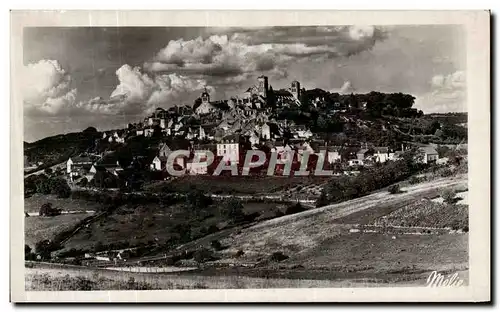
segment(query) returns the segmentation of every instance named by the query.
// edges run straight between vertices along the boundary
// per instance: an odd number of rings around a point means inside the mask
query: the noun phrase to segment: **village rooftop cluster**
[[[332,175],[350,175],[359,173],[359,168],[398,159],[408,146],[402,146],[396,150],[386,146],[378,146],[365,142],[340,146],[332,144],[303,124],[297,124],[290,120],[276,118],[280,111],[301,108],[302,90],[298,81],[292,81],[288,89],[273,90],[266,76],[259,76],[255,86],[250,87],[240,95],[224,101],[211,101],[209,92],[205,89],[192,106],[174,106],[167,109],[157,108],[141,122],[128,125],[126,129],[104,132],[99,141],[118,146],[140,137],[147,138],[157,138],[158,142],[153,154],[149,149],[135,155],[132,162],[147,170],[158,173],[158,179],[187,174],[192,175],[218,175],[229,171],[231,175],[262,174],[272,175],[309,174]],[[100,169],[117,177],[126,169],[117,159],[110,156],[110,149],[100,152],[94,152],[67,159],[66,168],[70,182],[76,182],[84,177],[90,182]],[[342,114],[352,109],[362,110],[367,108],[365,103],[348,104],[336,102],[326,112],[327,119],[340,116],[349,122],[349,118]],[[420,146],[423,163],[439,161],[438,153],[433,146]],[[320,96],[310,100],[308,104],[316,107],[326,100]]]

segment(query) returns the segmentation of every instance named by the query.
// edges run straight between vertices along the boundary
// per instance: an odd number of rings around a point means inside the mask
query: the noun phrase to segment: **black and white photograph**
[[[489,204],[481,207],[470,198],[489,199],[489,185],[474,184],[476,197],[472,197],[471,168],[471,127],[470,109],[489,110],[489,104],[468,92],[471,77],[466,25],[455,23],[392,24],[332,23],[328,25],[204,26],[31,26],[22,27],[22,67],[17,71],[22,144],[23,168],[20,198],[23,228],[17,249],[24,245],[24,292],[64,292],[113,291],[254,289],[431,288],[467,288],[472,285],[470,248],[478,241],[470,238],[479,225],[471,226],[471,214],[489,213]],[[483,150],[489,163],[489,128]],[[489,181],[489,172],[482,172],[484,179]],[[488,262],[489,248],[482,254]],[[481,223],[489,227],[488,216]]]

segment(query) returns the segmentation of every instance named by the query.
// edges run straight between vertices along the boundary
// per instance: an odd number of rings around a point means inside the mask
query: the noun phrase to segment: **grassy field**
[[[249,176],[245,177],[239,176],[234,177],[216,176],[186,176],[167,182],[161,182],[145,188],[150,191],[154,191],[187,192],[194,188],[201,190],[207,193],[222,194],[246,195],[255,194],[266,194],[280,191],[298,186],[303,186],[325,182],[329,178],[321,177],[257,177]]]
[[[63,198],[59,198],[55,195],[34,194],[33,196],[24,199],[24,212],[38,212],[41,206],[46,203],[52,203],[53,208],[61,209],[64,211],[96,211],[102,208],[100,203],[92,202],[79,199]]]
[[[434,227],[439,228],[468,229],[468,218],[469,210],[467,205],[438,203],[427,199],[422,199],[382,217],[376,219],[374,223],[376,225],[407,226]]]
[[[455,263],[457,267],[464,270],[467,266],[467,234],[439,235],[397,235],[396,239],[384,234],[370,233],[348,234],[354,224],[368,224],[376,219],[393,212],[444,189],[462,187],[467,181],[449,178],[407,187],[404,193],[392,195],[382,191],[354,200],[310,210],[305,212],[261,222],[253,226],[235,231],[221,240],[222,244],[229,247],[221,252],[222,259],[218,261],[239,264],[249,263],[264,264],[272,253],[279,251],[290,257],[282,263],[315,267],[333,267],[344,264],[348,268],[359,265],[377,267],[380,263],[382,268],[387,264],[397,264],[396,267],[385,267],[386,270],[402,270],[409,266],[422,264],[421,270],[430,270],[437,267],[436,259],[440,259],[447,263]],[[329,252],[340,258],[323,261],[317,253],[321,251]],[[242,250],[245,254],[237,259],[233,257],[237,250]],[[398,252],[403,252],[402,256],[404,260],[397,263]],[[450,257],[449,261],[433,255],[440,253],[445,257]],[[357,255],[366,254],[365,260],[361,261]],[[354,255],[357,261],[351,261]],[[195,241],[189,245],[197,245]],[[370,244],[368,247],[362,243]]]
[[[388,287],[387,283],[376,278],[367,278],[361,277],[354,278],[318,279],[296,278],[290,279],[286,278],[252,277],[243,274],[237,275],[229,273],[217,275],[195,274],[156,274],[121,272],[99,269],[69,267],[53,268],[40,266],[25,269],[25,290],[43,290],[50,291],[73,290],[134,290],[157,289],[248,289],[275,288],[311,288],[340,287]],[[412,286],[417,282],[423,285],[423,281],[412,281],[393,282],[390,286]]]
[[[25,218],[25,243],[34,248],[36,242],[43,240],[50,240],[59,232],[69,229],[81,220],[91,215],[86,213],[81,213],[77,214],[66,214],[53,217],[45,217],[33,216]]]

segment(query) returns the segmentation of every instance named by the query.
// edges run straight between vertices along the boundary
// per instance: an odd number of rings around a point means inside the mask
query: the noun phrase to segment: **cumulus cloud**
[[[24,107],[27,114],[35,114],[39,113],[52,114],[56,114],[72,106],[75,102],[77,93],[76,89],[70,87],[71,81],[71,77],[61,66],[58,61],[52,60],[40,60],[39,62],[26,65],[23,69],[22,76],[23,85],[22,86]]]
[[[466,75],[464,71],[457,71],[446,75],[436,75],[430,80],[431,87],[431,91],[421,96],[416,98],[416,106],[426,112],[439,112],[462,111],[467,111],[466,96]]]
[[[109,99],[105,99],[98,97],[86,102],[79,103],[77,106],[85,111],[106,114],[124,114],[131,115],[144,113],[148,113],[156,107],[164,107],[171,106],[182,100],[192,100],[200,91],[206,87],[213,95],[214,91],[213,87],[207,85],[206,81],[202,79],[194,79],[173,73],[171,74],[164,74],[151,76],[142,72],[139,67],[132,67],[126,64],[119,68],[116,72],[119,83],[111,94]]]
[[[327,59],[353,55],[372,48],[376,42],[385,38],[385,34],[382,29],[371,26],[362,27],[356,26],[322,27],[284,27],[260,28],[210,29],[211,35],[205,38],[201,37],[191,40],[178,39],[172,40],[149,61],[144,64],[144,68],[150,72],[178,73],[184,75],[198,75],[216,84],[223,84],[230,77],[239,77],[236,81],[242,81],[242,77],[250,78],[253,74],[257,75],[265,74],[274,79],[280,79],[288,76],[287,67],[293,62],[312,57]]]
[[[345,81],[341,87],[340,88],[331,90],[330,92],[335,93],[344,94],[348,94],[356,92],[356,89],[355,89],[350,81]]]

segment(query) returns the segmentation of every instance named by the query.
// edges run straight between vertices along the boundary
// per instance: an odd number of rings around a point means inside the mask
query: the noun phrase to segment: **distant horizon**
[[[23,142],[31,144],[44,139],[60,135],[63,135],[75,133],[79,133],[86,129],[90,127],[94,127],[98,132],[104,132],[118,130],[124,129],[131,123],[137,123],[135,122],[130,122],[126,124],[122,128],[118,127],[108,128],[101,128],[97,126],[93,125],[90,125],[79,130],[77,129],[73,129],[67,132],[64,132],[46,136],[32,141],[28,141],[24,139]],[[453,112],[431,113],[425,113],[424,111],[424,115],[431,115],[436,114],[440,115],[451,114],[468,114],[467,110],[461,112]],[[139,122],[140,120],[136,121]]]

